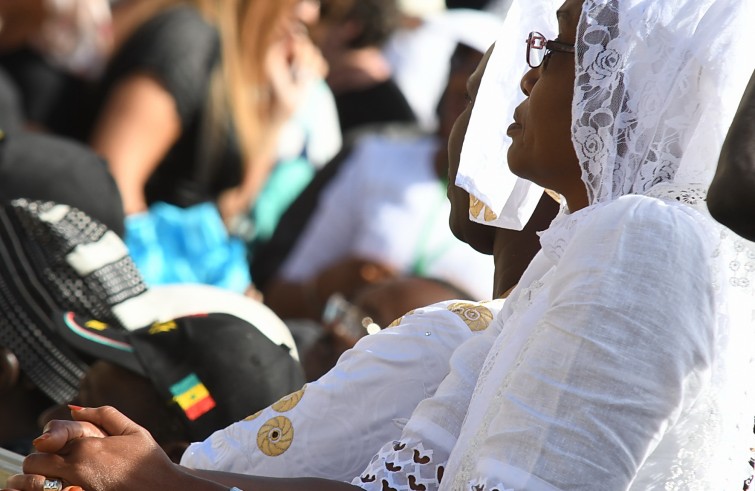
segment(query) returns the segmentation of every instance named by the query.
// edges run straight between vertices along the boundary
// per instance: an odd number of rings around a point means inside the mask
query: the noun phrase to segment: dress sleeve
[[[716,324],[710,251],[699,223],[683,210],[656,200],[637,206],[607,206],[582,228],[567,246],[551,280],[546,310],[522,347],[513,352],[504,346],[485,383],[492,388],[479,403],[479,417],[464,431],[467,443],[448,465],[458,470],[448,489],[487,490],[628,489],[643,464],[706,387],[715,355]]]
[[[373,457],[365,470],[352,480],[352,484],[370,491],[382,491],[388,489],[407,491],[421,489],[432,490],[437,489],[443,477],[446,463],[458,437],[475,384],[486,356],[499,330],[493,325],[483,333],[470,339],[458,347],[450,359],[450,370],[432,397],[424,400],[418,405],[399,438],[385,443]],[[475,315],[474,311],[466,310],[464,316]]]
[[[471,338],[480,337],[502,305],[501,301],[476,304],[449,301],[423,308],[407,314],[385,330],[361,339],[354,348],[345,353],[334,368],[318,380],[247,419],[215,433],[203,442],[192,444],[184,455],[181,464],[192,467],[275,477],[309,476],[340,480],[350,479],[365,467],[377,448],[385,441],[396,439],[418,402],[432,395],[448,371],[448,359],[457,347]]]
[[[156,77],[174,99],[183,125],[185,128],[206,100],[210,77],[212,71],[220,59],[220,41],[216,30],[202,18],[194,8],[186,6],[178,6],[162,12],[139,28],[126,42],[115,58],[106,76],[112,82],[119,80],[136,73],[146,73]]]

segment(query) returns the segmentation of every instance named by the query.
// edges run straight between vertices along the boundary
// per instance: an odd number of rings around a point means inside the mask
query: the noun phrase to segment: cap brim
[[[112,327],[102,322],[77,315],[70,311],[56,313],[53,317],[56,330],[73,348],[94,358],[108,361],[144,376],[148,376],[135,354],[134,348],[129,340],[129,333],[116,327]]]

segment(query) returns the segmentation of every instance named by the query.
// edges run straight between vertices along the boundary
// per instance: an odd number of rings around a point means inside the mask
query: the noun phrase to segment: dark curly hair
[[[361,28],[359,34],[354,37],[349,44],[350,48],[379,47],[384,43],[399,25],[400,13],[396,0],[321,0],[321,20],[326,23],[341,24],[351,21],[356,22]]]

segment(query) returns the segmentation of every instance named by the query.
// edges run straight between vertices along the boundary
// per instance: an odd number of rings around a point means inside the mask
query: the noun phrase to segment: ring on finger
[[[63,487],[62,480],[54,478],[45,478],[42,489],[45,491],[62,491]]]

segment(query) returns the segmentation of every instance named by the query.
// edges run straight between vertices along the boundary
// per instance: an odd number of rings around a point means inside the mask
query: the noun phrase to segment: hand
[[[363,287],[396,276],[397,272],[390,266],[374,262],[370,260],[353,257],[348,257],[326,268],[319,273],[313,283],[316,291],[318,302],[324,303],[332,294],[337,292],[342,294],[348,298],[354,294]]]
[[[320,52],[307,35],[294,27],[287,30],[286,34],[268,48],[265,66],[266,74],[270,84],[271,96],[271,102],[270,117],[273,124],[282,124],[289,120],[300,105],[306,89],[317,77],[322,78],[327,74],[328,68],[326,63]]]
[[[41,491],[45,477],[61,478],[66,486],[77,485],[89,491],[120,491],[154,489],[169,489],[171,485],[185,478],[183,474],[170,460],[146,430],[134,423],[112,407],[72,410],[75,421],[53,421],[48,424],[45,433],[33,443],[39,453],[30,454],[24,461],[23,469],[25,474],[13,476],[8,480],[9,487],[22,491]]]
[[[227,230],[230,232],[234,231],[239,219],[249,212],[251,205],[252,198],[249,192],[245,191],[242,185],[222,191],[217,199],[216,205]]]

